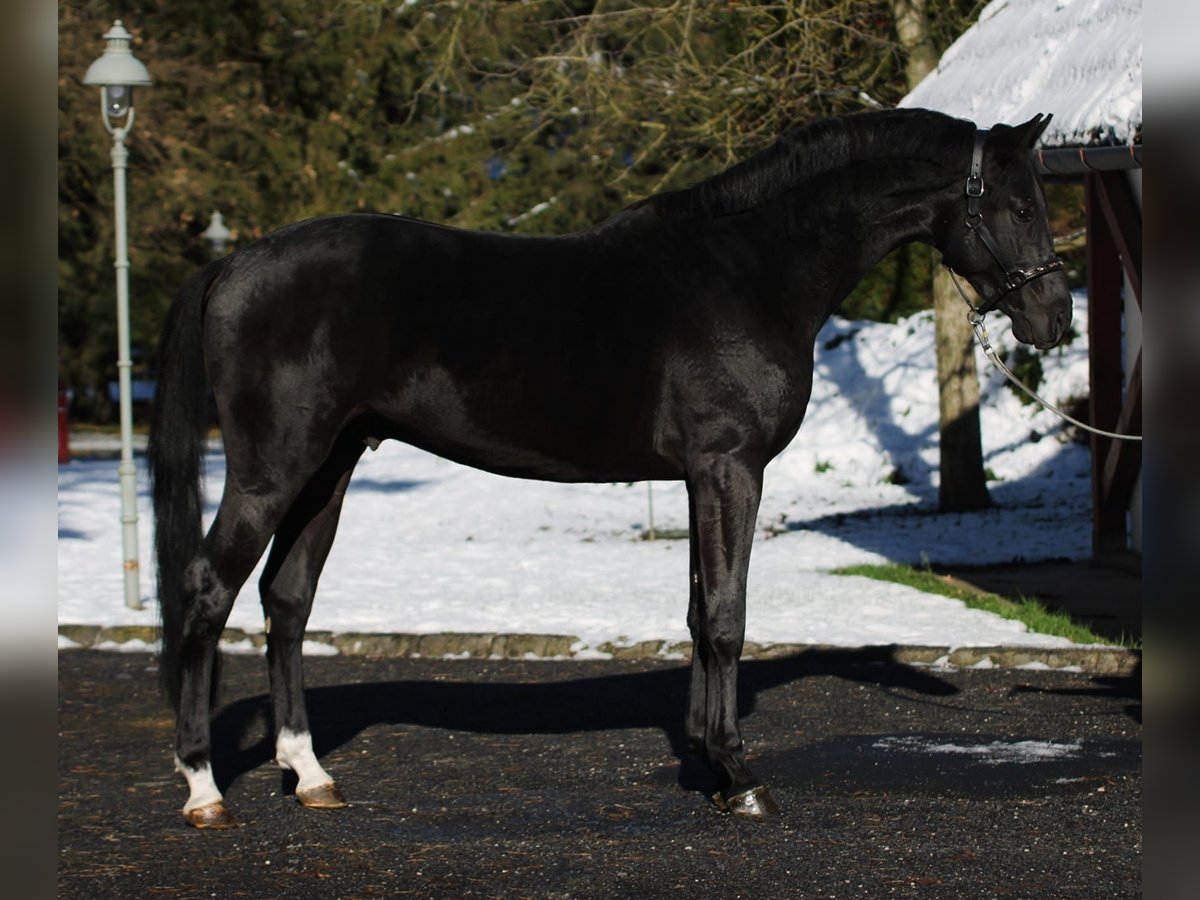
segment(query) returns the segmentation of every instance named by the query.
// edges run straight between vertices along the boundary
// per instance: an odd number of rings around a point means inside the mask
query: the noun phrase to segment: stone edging
[[[656,640],[623,645],[606,642],[594,648],[569,635],[448,633],[428,634],[385,634],[309,631],[305,642],[327,646],[331,655],[432,658],[565,659],[690,659],[691,643]],[[1141,651],[1107,646],[1077,646],[1065,648],[1013,647],[965,647],[959,648],[897,645],[851,648],[796,644],[761,644],[746,642],[743,659],[776,659],[793,656],[810,656],[826,664],[894,663],[927,666],[1016,668],[1022,666],[1043,666],[1054,669],[1071,668],[1093,675],[1130,675],[1140,667]],[[152,644],[158,640],[157,628],[142,625],[114,626],[59,625],[59,634],[83,648],[108,649],[134,640]],[[221,643],[229,649],[262,650],[265,646],[265,634],[226,627]]]

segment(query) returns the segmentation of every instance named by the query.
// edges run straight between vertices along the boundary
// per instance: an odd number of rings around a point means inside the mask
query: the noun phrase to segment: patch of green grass
[[[999,595],[976,591],[947,576],[940,575],[928,569],[896,564],[883,565],[856,565],[833,570],[833,574],[862,576],[909,586],[924,592],[959,599],[969,608],[978,609],[1022,622],[1032,631],[1043,634],[1064,637],[1076,643],[1091,644],[1113,644],[1111,640],[1097,635],[1085,626],[1073,622],[1068,615],[1049,610],[1038,600],[1029,598],[1011,599]]]

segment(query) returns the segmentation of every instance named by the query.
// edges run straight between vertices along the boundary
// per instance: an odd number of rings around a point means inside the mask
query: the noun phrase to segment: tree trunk
[[[935,341],[938,366],[940,426],[940,466],[939,509],[944,512],[978,510],[990,505],[983,464],[979,410],[979,387],[975,363],[974,336],[966,315],[966,306],[951,280],[951,275],[944,266],[938,265],[934,269],[933,284],[935,311]],[[970,291],[970,287],[964,283],[964,290]]]
[[[927,0],[893,0],[892,4],[897,36],[906,54],[906,78],[910,92],[930,72],[935,68],[939,57],[931,39],[925,8]]]
[[[965,315],[965,306],[944,267],[936,264],[933,277],[940,416],[940,470],[939,507],[940,511],[964,511],[986,508],[990,503],[983,467],[979,411],[979,389],[974,360],[973,334]],[[936,66],[938,56],[932,43],[925,8],[926,0],[892,0],[897,37],[907,53],[906,76],[910,91]]]

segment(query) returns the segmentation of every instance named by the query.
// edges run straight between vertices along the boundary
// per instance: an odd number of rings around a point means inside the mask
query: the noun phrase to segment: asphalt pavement
[[[223,698],[214,721],[216,776],[241,827],[220,833],[189,830],[179,813],[187,791],[171,765],[172,721],[157,692],[156,660],[152,655],[70,650],[59,653],[59,897],[750,897],[1139,897],[1142,869],[1141,678],[1021,669],[943,671],[891,662],[877,651],[813,650],[788,658],[745,662],[739,700],[751,763],[769,785],[782,812],[770,821],[749,821],[721,815],[706,797],[712,781],[687,753],[682,732],[687,666],[657,660],[546,661],[315,657],[305,661],[316,752],[352,804],[347,810],[304,810],[290,794],[294,784],[273,765],[265,661],[253,655],[226,658]]]

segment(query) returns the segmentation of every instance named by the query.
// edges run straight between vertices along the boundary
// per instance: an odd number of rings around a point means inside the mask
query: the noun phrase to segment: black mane
[[[649,205],[662,215],[709,218],[736,214],[751,209],[818,176],[841,169],[851,163],[869,159],[918,157],[926,159],[944,149],[953,131],[964,131],[970,123],[924,109],[896,109],[883,111],[858,113],[816,122],[784,133],[776,142],[747,159],[691,187],[652,196],[635,206]]]

